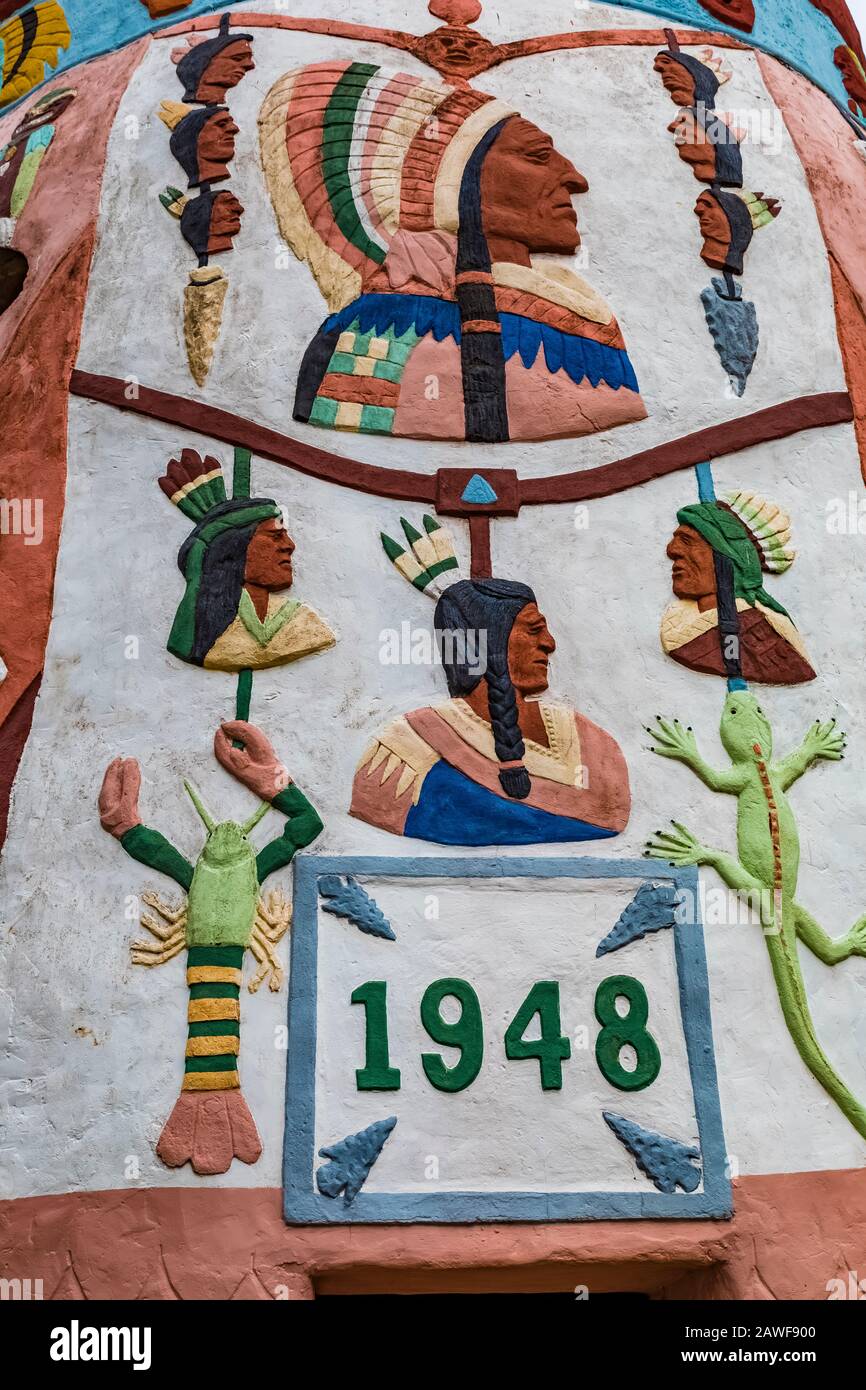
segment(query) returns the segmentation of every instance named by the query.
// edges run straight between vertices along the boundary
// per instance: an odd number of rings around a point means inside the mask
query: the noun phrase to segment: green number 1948
[[[662,1064],[658,1045],[647,1028],[649,1005],[645,987],[632,976],[618,975],[602,980],[595,994],[595,1015],[601,1025],[594,1050],[599,1071],[612,1086],[629,1091],[643,1090],[656,1080]],[[471,1085],[481,1071],[484,1055],[484,1031],[480,1002],[472,985],[459,978],[442,978],[428,985],[419,1004],[422,1026],[435,1043],[459,1050],[459,1059],[450,1067],[438,1052],[423,1052],[421,1059],[426,1078],[438,1090],[457,1093]],[[571,1042],[562,1032],[558,981],[536,981],[521,1004],[504,1035],[505,1056],[512,1061],[537,1060],[542,1090],[559,1090],[562,1086],[562,1063],[571,1056]],[[365,1006],[365,1065],[355,1072],[358,1090],[389,1091],[401,1089],[401,1071],[390,1063],[386,981],[367,981],[352,992],[351,1003]],[[441,1006],[446,997],[458,1001],[459,1015],[453,1022],[443,1017]],[[621,1054],[625,1046],[633,1049],[635,1063],[631,1069],[624,1067]],[[525,1032],[537,1014],[541,1035],[527,1040]],[[625,1000],[629,1009],[622,1015],[616,1006],[619,999]]]

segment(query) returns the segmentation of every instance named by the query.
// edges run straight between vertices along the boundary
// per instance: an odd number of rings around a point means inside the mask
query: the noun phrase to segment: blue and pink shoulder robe
[[[621,832],[627,824],[630,808],[630,792],[626,762],[614,738],[581,714],[548,705],[547,712],[556,714],[561,730],[566,719],[568,747],[558,752],[527,741],[524,763],[531,779],[531,793],[524,801],[510,798],[499,783],[499,763],[484,751],[484,743],[493,744],[489,726],[472,714],[463,701],[456,700],[440,707],[415,710],[388,726],[366,750],[355,774],[350,814],[391,833],[444,844],[469,845],[555,843],[609,838]],[[457,731],[468,729],[473,743]]]
[[[468,438],[462,354],[465,332],[452,291],[436,295],[418,278],[406,282],[399,294],[390,289],[387,263],[367,280],[362,296],[325,320],[306,352],[299,374],[293,416],[297,420],[332,429],[431,439]],[[640,420],[647,414],[619,326],[602,298],[576,274],[551,264],[542,271],[509,264],[494,264],[495,301],[504,362],[502,417],[507,423],[503,439],[518,440],[577,437]],[[485,377],[484,389],[494,389]]]

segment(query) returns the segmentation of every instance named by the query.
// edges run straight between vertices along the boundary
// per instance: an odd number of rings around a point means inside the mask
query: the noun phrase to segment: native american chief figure
[[[492,442],[578,436],[644,418],[646,412],[620,330],[607,304],[582,278],[560,262],[534,260],[533,254],[572,255],[581,242],[572,197],[587,191],[587,181],[542,131],[501,101],[481,92],[362,63],[328,62],[301,67],[283,76],[269,92],[259,117],[263,164],[280,231],[298,258],[308,263],[330,310],[305,353],[297,384],[293,418],[328,428],[426,438]]]
[[[158,486],[195,526],[180,548],[177,563],[186,584],[168,639],[167,648],[181,660],[210,669],[232,672],[271,668],[332,647],[336,639],[330,627],[307,605],[284,594],[293,585],[294,542],[288,533],[274,498],[227,497],[220,461],[184,448],[179,459],[172,459]]]
[[[400,574],[436,602],[434,626],[450,699],[443,704],[409,711],[383,728],[364,751],[354,777],[350,815],[395,834],[454,845],[530,844],[592,840],[613,837],[626,827],[631,805],[626,761],[615,739],[579,711],[547,701],[549,659],[557,646],[531,587],[521,582],[491,578],[471,580],[462,576],[449,533],[430,516],[424,517],[424,534],[404,520],[407,549],[383,534],[385,551]]]
[[[694,671],[720,675],[737,675],[750,682],[792,685],[815,679],[803,640],[787,611],[764,586],[764,575],[783,575],[794,563],[789,516],[779,506],[743,489],[684,507],[677,512],[678,525],[666,551],[672,563],[672,584],[675,600],[664,613],[661,626],[662,649],[676,661]]]

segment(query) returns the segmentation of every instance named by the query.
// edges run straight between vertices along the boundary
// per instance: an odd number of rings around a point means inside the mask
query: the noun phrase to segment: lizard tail
[[[806,1001],[805,990],[799,968],[793,961],[780,936],[776,938],[770,936],[766,938],[781,1005],[789,1032],[802,1059],[814,1077],[827,1092],[858,1133],[866,1140],[866,1108],[852,1093],[837,1074],[817,1040],[812,1019]]]
[[[189,988],[188,1031],[183,1088],[158,1141],[157,1154],[167,1166],[178,1167],[189,1161],[198,1174],[215,1174],[227,1171],[235,1157],[246,1163],[255,1163],[263,1150],[254,1120],[241,1093],[237,1067],[240,1041],[239,1002],[244,948],[240,946],[192,947],[188,948],[187,979]]]

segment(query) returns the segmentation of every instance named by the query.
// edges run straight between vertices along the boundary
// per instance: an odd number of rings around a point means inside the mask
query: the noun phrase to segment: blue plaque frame
[[[293,1224],[536,1222],[593,1220],[731,1218],[732,1201],[714,1055],[705,949],[698,907],[699,878],[696,868],[679,869],[642,860],[578,858],[419,858],[403,856],[322,856],[305,853],[294,860],[294,902],[291,948],[283,1178],[285,1221]],[[414,878],[630,878],[641,882],[670,882],[695,904],[694,920],[673,925],[681,1014],[698,1128],[703,1178],[702,1191],[666,1193],[660,1191],[546,1192],[529,1191],[413,1193],[359,1193],[351,1203],[321,1194],[316,1187],[315,1118],[315,1074],[317,1022],[318,878],[326,873]]]

